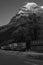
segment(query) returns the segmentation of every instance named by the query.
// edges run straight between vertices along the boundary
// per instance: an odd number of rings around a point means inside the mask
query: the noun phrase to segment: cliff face
[[[39,26],[38,25],[37,17],[36,14],[31,14],[27,17],[26,16],[22,16],[19,18],[17,20],[16,18],[14,19],[14,17],[11,20],[12,22],[7,25],[3,26],[0,28],[0,43],[1,45],[4,45],[4,44],[7,45],[7,44],[10,44],[14,42],[17,42],[18,43],[18,42],[27,42],[28,40],[37,40],[38,39],[38,35],[39,35]],[[14,20],[13,19],[14,19]]]

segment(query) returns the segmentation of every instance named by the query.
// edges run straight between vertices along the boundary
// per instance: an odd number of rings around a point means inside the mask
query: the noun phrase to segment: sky
[[[40,5],[43,5],[43,0],[0,0],[0,25],[5,25],[9,23],[12,17],[16,15],[16,14],[19,10],[19,8],[20,8],[27,2],[34,2]]]

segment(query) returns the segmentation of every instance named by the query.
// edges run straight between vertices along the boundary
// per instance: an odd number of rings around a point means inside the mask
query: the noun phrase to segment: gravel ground
[[[10,51],[0,50],[0,65],[43,65],[43,60],[37,59],[35,58],[39,56],[37,55],[39,55],[43,56],[43,53],[37,53],[30,51],[32,52],[29,51],[28,53],[27,51],[25,52],[14,51]],[[33,59],[33,57],[34,57],[34,58]]]

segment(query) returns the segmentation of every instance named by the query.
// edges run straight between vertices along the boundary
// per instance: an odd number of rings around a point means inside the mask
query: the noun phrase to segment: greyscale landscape
[[[8,24],[1,26],[0,27],[0,65],[43,65],[43,6],[39,6],[39,5],[33,2],[29,2],[25,4],[19,11],[15,16],[13,16]]]

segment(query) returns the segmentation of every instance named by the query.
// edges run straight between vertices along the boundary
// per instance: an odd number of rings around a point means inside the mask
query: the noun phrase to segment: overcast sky
[[[30,2],[34,1],[35,2],[40,5],[43,5],[43,0],[0,0],[0,25],[3,25],[8,23],[12,17],[13,16],[15,15],[20,7],[25,4],[25,2],[29,1]]]

